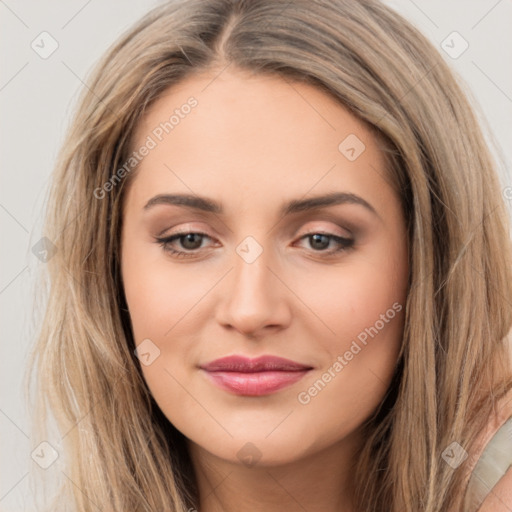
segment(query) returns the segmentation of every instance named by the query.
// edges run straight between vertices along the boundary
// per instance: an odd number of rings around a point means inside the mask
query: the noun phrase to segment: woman
[[[511,327],[510,254],[508,221],[494,166],[467,100],[440,55],[410,24],[378,1],[179,0],[157,6],[119,40],[102,59],[83,94],[54,175],[45,233],[59,251],[48,263],[50,295],[36,353],[41,395],[48,398],[61,432],[69,461],[54,508],[125,510],[216,510],[471,511],[511,507],[512,473],[501,468],[506,462],[506,421],[512,416],[512,374],[507,336]],[[496,478],[491,489],[481,485]]]

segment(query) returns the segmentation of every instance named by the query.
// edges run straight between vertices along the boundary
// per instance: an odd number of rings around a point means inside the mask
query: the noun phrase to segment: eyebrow
[[[374,207],[361,197],[355,194],[347,192],[337,192],[316,196],[306,199],[297,199],[289,201],[282,206],[279,212],[280,217],[300,212],[324,208],[341,204],[354,204],[362,206],[377,216],[380,217]],[[222,204],[210,198],[202,196],[187,194],[160,194],[150,199],[142,209],[147,210],[157,205],[173,205],[182,206],[201,211],[217,214],[223,214],[224,210]]]

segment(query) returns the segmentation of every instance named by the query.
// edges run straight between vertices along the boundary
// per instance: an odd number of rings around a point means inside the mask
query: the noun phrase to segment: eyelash
[[[154,239],[163,247],[164,251],[170,253],[173,257],[180,258],[188,258],[198,256],[195,252],[182,251],[171,248],[170,244],[174,241],[184,237],[190,234],[198,235],[202,237],[212,238],[205,233],[192,231],[187,231],[185,232],[177,233],[171,236],[158,238]],[[330,233],[315,231],[306,234],[300,238],[300,240],[311,237],[315,235],[321,235],[325,236],[339,244],[338,248],[333,250],[327,251],[322,250],[314,252],[330,256],[352,249],[354,244],[354,240],[348,238],[340,237]],[[191,251],[197,251],[200,249],[188,250]]]

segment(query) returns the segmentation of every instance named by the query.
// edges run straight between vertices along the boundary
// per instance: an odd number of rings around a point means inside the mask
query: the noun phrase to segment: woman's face
[[[307,84],[289,83],[281,79],[227,71],[220,75],[197,75],[172,88],[154,104],[137,129],[134,148],[142,160],[124,201],[122,241],[122,275],[138,355],[147,385],[166,417],[200,450],[235,463],[279,464],[294,461],[342,442],[368,418],[383,399],[393,373],[401,343],[408,274],[406,231],[398,197],[387,181],[382,152],[365,126],[325,93]],[[182,234],[163,245],[157,240]],[[235,355],[238,359],[214,361]]]

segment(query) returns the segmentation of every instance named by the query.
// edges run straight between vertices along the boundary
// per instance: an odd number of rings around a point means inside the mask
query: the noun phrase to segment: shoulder
[[[512,512],[512,389],[496,405],[495,414],[491,415],[485,429],[481,432],[469,453],[468,463],[466,467],[468,483],[466,490],[465,511],[470,512]]]
[[[512,466],[508,470],[505,474],[489,492],[478,512],[510,512],[512,509]]]

